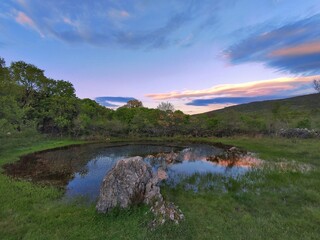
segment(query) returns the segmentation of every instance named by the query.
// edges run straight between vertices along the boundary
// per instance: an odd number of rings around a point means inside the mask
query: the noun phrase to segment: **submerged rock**
[[[166,165],[172,164],[178,161],[179,154],[176,153],[172,151],[169,153],[159,153],[155,155],[149,155],[145,158],[150,161],[151,164],[155,165],[157,164],[162,166],[162,168],[166,168],[168,166]]]
[[[234,147],[230,147],[232,148],[227,149],[222,153],[217,155],[211,156],[207,158],[208,161],[215,162],[219,164],[226,162],[229,163],[226,165],[230,166],[237,165],[237,162],[244,158],[246,156],[247,152],[238,148]]]
[[[221,154],[216,155],[207,157],[207,161],[209,161],[213,162],[222,166],[231,167],[235,166],[248,167],[252,167],[262,165],[263,161],[255,156],[255,154],[246,151],[238,148],[236,147],[232,147],[227,149]]]

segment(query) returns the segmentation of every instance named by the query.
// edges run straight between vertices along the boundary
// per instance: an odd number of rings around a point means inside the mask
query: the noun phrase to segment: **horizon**
[[[320,78],[320,34],[320,3],[314,0],[298,1],[275,0],[255,1],[205,1],[201,3],[194,1],[165,1],[161,2],[139,1],[128,3],[113,0],[92,2],[82,1],[68,1],[11,0],[0,3],[0,27],[2,31],[0,38],[1,55],[8,63],[21,60],[43,69],[48,77],[70,81],[74,86],[78,97],[92,99],[107,107],[114,108],[124,105],[126,101],[134,98],[142,101],[145,107],[155,108],[160,102],[170,102],[178,109],[188,114],[197,114],[243,103],[291,97],[313,93],[312,80]]]

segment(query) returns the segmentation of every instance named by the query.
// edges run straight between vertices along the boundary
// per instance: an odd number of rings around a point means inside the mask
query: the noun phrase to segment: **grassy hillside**
[[[312,111],[316,109],[319,111],[320,107],[320,94],[309,94],[311,95],[306,95],[289,98],[277,100],[272,100],[255,102],[244,104],[228,107],[222,109],[209,112],[205,113],[209,116],[212,116],[216,114],[221,114],[227,112],[231,110],[238,111],[244,113],[257,113],[267,111],[271,112],[277,104],[297,110],[307,110]]]
[[[320,94],[311,94],[307,95],[301,96],[278,100],[273,100],[257,102],[228,107],[226,108],[197,115],[199,117],[208,117],[215,120],[217,129],[239,129],[245,131],[257,131],[270,132],[279,130],[281,128],[299,128],[320,129]]]

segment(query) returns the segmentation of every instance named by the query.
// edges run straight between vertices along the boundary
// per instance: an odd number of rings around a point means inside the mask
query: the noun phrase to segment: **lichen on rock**
[[[157,174],[153,174],[151,166],[143,161],[143,157],[134,157],[125,159],[118,161],[114,167],[108,172],[104,179],[101,187],[98,201],[96,207],[97,211],[101,213],[106,213],[116,207],[126,208],[134,204],[144,203],[152,206],[150,211],[155,215],[155,219],[151,223],[152,227],[162,224],[167,220],[170,220],[177,223],[183,219],[184,217],[181,211],[172,203],[165,202],[160,191],[159,182],[165,178],[165,171],[161,168]]]

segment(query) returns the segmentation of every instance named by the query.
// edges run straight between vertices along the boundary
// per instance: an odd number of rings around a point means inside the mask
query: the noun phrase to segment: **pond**
[[[160,168],[164,169],[168,177],[166,181],[175,184],[184,178],[196,173],[205,174],[209,173],[216,174],[220,174],[225,176],[236,177],[245,173],[251,168],[246,165],[227,165],[212,161],[208,161],[208,159],[223,153],[223,149],[211,145],[203,144],[173,145],[169,144],[134,143],[103,144],[89,144],[67,147],[35,153],[24,156],[18,161],[12,164],[8,164],[4,166],[5,172],[9,175],[15,178],[33,181],[37,183],[54,185],[65,189],[64,199],[68,199],[78,197],[84,197],[94,201],[98,196],[100,186],[105,175],[114,165],[118,161],[124,158],[135,156],[142,156],[146,162],[150,164],[155,172]],[[165,157],[174,154],[176,160],[171,162],[163,161],[163,156]]]

